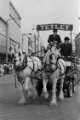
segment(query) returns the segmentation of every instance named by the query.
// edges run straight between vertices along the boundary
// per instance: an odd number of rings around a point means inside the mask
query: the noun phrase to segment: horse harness
[[[59,59],[61,59],[60,56],[55,56],[57,55],[53,52],[52,52],[49,57],[49,64],[44,63],[46,64],[44,66],[44,70],[47,74],[47,75],[51,76],[49,75],[52,74],[52,73],[57,71],[57,69],[59,69],[61,72],[61,66],[59,63]],[[56,60],[56,62],[55,63],[51,62],[52,56],[53,55],[54,55]],[[65,73],[66,72],[62,73],[60,72],[60,76],[63,76]],[[52,65],[56,66],[55,67],[55,69],[52,69]],[[64,64],[61,65],[64,67],[65,68]]]
[[[15,70],[19,72],[23,70],[27,67],[27,56],[25,54],[24,59],[21,65],[20,66],[16,66],[14,63],[14,66]]]
[[[51,53],[49,57],[49,64],[47,64],[45,63],[44,67],[46,72],[47,72],[51,73],[56,71],[59,67],[58,63],[59,57],[56,57],[54,53]],[[52,60],[52,55],[54,55],[56,59],[56,62],[55,63],[51,62]],[[53,65],[55,65],[55,69],[54,70],[50,67]]]

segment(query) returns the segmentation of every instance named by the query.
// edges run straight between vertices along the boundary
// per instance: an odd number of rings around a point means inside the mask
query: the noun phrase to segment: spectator
[[[14,50],[13,47],[10,46],[9,51],[9,62],[12,63],[13,61],[14,54]]]
[[[61,47],[61,51],[60,51],[62,56],[63,56],[67,59],[71,58],[72,54],[72,43],[71,45],[69,37],[65,37],[64,40],[65,42],[61,44],[60,49]]]

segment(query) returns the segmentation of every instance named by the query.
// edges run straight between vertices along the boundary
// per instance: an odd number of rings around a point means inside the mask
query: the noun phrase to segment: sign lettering
[[[38,30],[36,31],[43,31],[56,29],[61,30],[68,31],[72,31],[73,29],[73,25],[71,24],[43,24],[41,25],[37,25],[36,29]]]

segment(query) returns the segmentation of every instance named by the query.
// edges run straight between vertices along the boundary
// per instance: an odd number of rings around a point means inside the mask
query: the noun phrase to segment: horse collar
[[[24,59],[22,65],[16,67],[15,65],[15,70],[17,71],[21,71],[25,69],[27,65],[27,56],[25,54]]]

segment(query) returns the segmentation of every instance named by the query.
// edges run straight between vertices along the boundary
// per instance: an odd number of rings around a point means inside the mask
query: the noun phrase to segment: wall
[[[8,21],[8,31],[9,39],[10,39],[9,43],[11,43],[11,39],[14,45],[17,43],[20,43],[22,38],[21,31],[21,18],[19,14],[11,2],[9,2],[9,17],[10,19]],[[10,47],[10,44],[9,45]]]
[[[80,59],[80,32],[75,38],[75,42],[76,52],[76,57],[77,55]]]
[[[0,0],[0,17],[1,17],[6,21],[8,19],[9,13],[9,0]]]
[[[6,28],[7,24],[3,21],[4,20],[0,18],[0,53],[5,53],[6,51]]]
[[[15,41],[19,42],[21,39],[21,33],[20,29],[16,23],[12,20],[13,21],[10,21],[8,22],[9,26],[8,30],[9,29],[8,33],[10,38],[14,40]]]
[[[22,48],[26,53],[27,55],[28,53],[28,37],[27,36],[23,34],[23,37]]]

